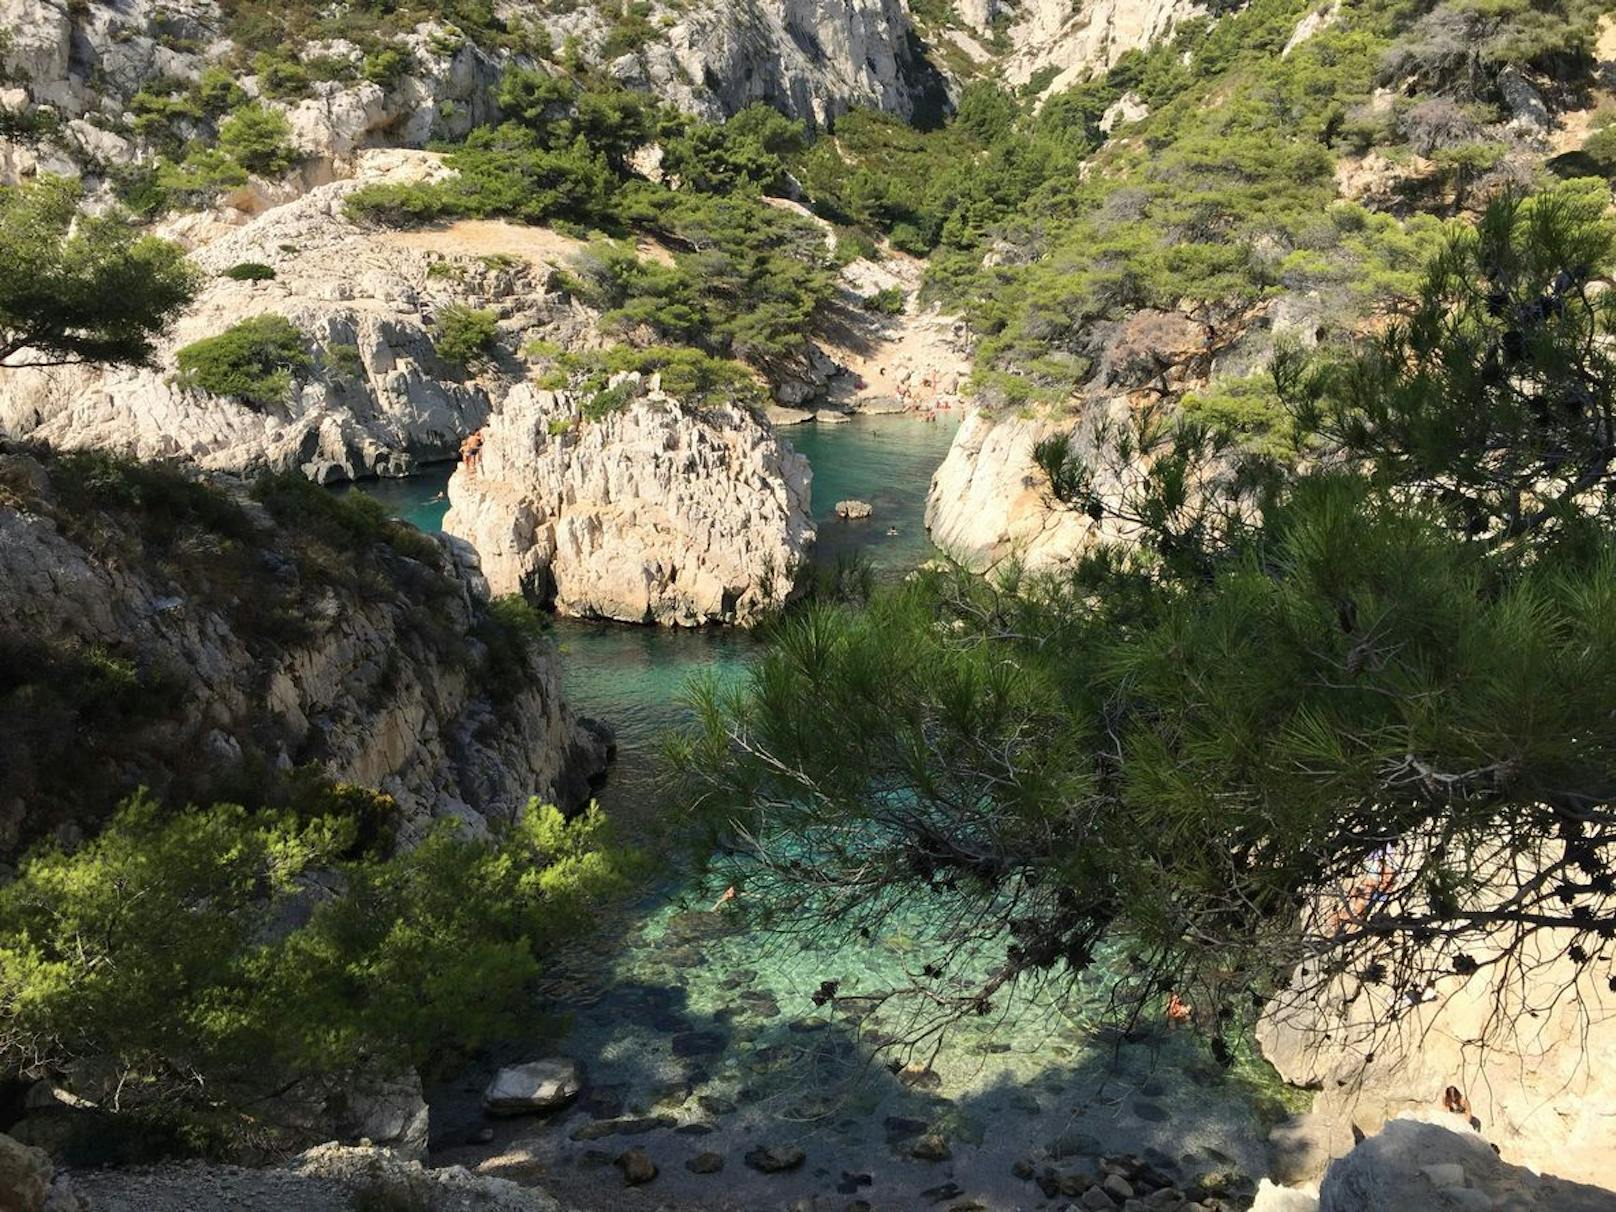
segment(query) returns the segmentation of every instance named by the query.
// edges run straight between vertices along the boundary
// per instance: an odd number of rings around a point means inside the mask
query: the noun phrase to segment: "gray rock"
[[[854,520],[869,518],[873,512],[873,507],[867,502],[854,499],[838,501],[834,508],[836,515],[841,518]]]
[[[1512,116],[1512,124],[1540,133],[1548,132],[1552,125],[1552,118],[1543,97],[1524,77],[1517,66],[1510,64],[1499,73],[1498,86],[1504,101]]]
[[[793,1146],[759,1145],[745,1155],[745,1161],[748,1166],[760,1172],[770,1174],[796,1170],[804,1164],[806,1157],[804,1151]]]
[[[547,1058],[501,1069],[490,1083],[483,1096],[483,1107],[491,1114],[506,1115],[550,1111],[570,1103],[581,1092],[583,1081],[582,1069],[578,1062],[569,1058]]]
[[[632,1186],[644,1185],[654,1180],[659,1172],[658,1168],[643,1148],[632,1148],[619,1155],[615,1163],[622,1172],[626,1184]]]
[[[724,1165],[724,1159],[722,1155],[714,1152],[706,1151],[696,1155],[685,1162],[685,1168],[692,1173],[699,1174],[712,1174],[721,1171]]]

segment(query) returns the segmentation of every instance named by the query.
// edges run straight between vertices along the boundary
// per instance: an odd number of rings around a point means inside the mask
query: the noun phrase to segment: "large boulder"
[[[1125,417],[1126,402],[1120,398],[1096,404],[1084,417],[1052,419],[994,415],[972,410],[958,428],[946,457],[931,481],[924,520],[934,545],[973,571],[984,572],[1014,560],[1031,572],[1065,566],[1100,538],[1125,538],[1110,522],[1096,524],[1086,515],[1053,499],[1048,477],[1034,459],[1039,442],[1061,433],[1073,434],[1077,443],[1091,442],[1095,422],[1102,417]]]
[[[583,1071],[578,1062],[567,1058],[546,1058],[500,1069],[487,1087],[483,1096],[483,1106],[490,1114],[505,1115],[552,1111],[569,1103],[577,1097],[583,1086]]]
[[[64,1176],[57,1176],[49,1155],[42,1149],[27,1145],[6,1134],[0,1134],[0,1212],[77,1212],[81,1205],[71,1185]]]
[[[1320,1187],[1318,1212],[1486,1212],[1490,1209],[1509,1209],[1513,1212],[1616,1212],[1616,1192],[1539,1175],[1525,1167],[1508,1164],[1460,1118],[1451,1115],[1413,1114],[1397,1117],[1330,1166]]]
[[[1352,1150],[1355,1129],[1369,1132],[1405,1113],[1423,1113],[1438,1106],[1450,1084],[1466,1097],[1488,1140],[1514,1161],[1572,1179],[1616,1188],[1616,1150],[1608,1130],[1616,1111],[1616,1073],[1599,1061],[1616,1050],[1616,995],[1589,966],[1580,966],[1566,954],[1574,935],[1565,931],[1545,931],[1521,943],[1514,964],[1497,965],[1486,941],[1471,939],[1463,947],[1479,968],[1468,976],[1455,975],[1452,950],[1437,950],[1403,969],[1434,974],[1416,998],[1390,981],[1376,983],[1358,978],[1369,957],[1347,974],[1321,983],[1315,965],[1305,962],[1294,974],[1292,984],[1269,1004],[1256,1028],[1263,1055],[1289,1083],[1319,1091],[1310,1112],[1276,1129],[1277,1163],[1285,1178],[1314,1177],[1328,1160]]]
[[[450,481],[445,531],[474,545],[493,594],[522,592],[568,615],[683,626],[753,622],[788,598],[814,535],[809,502],[810,471],[806,459],[778,441],[769,424],[740,407],[688,407],[657,391],[655,381],[631,376],[617,382],[623,407],[591,418],[582,397],[518,386],[484,430],[478,455],[462,464]]]

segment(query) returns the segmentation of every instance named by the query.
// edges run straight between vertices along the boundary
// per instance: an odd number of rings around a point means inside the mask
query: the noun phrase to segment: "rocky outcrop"
[[[246,471],[297,469],[322,482],[407,473],[418,462],[452,457],[522,369],[510,358],[473,374],[438,357],[432,333],[436,315],[450,303],[496,310],[505,339],[514,346],[532,329],[565,343],[590,321],[557,290],[549,289],[549,271],[527,260],[438,253],[352,223],[342,211],[347,196],[363,182],[413,180],[443,173],[437,158],[426,153],[366,152],[358,178],[321,187],[240,226],[201,216],[189,217],[179,233],[199,244],[192,256],[209,280],[164,342],[154,369],[68,368],[0,376],[0,436],[42,441],[61,449],[96,447],[143,458],[183,458],[211,470]],[[259,406],[188,389],[174,377],[176,350],[247,317],[269,313],[285,316],[304,334],[313,367],[280,405]],[[242,262],[269,265],[275,276],[270,281],[238,281],[222,275]]]
[[[1525,941],[1516,963],[1494,967],[1486,947],[1471,939],[1464,951],[1481,966],[1471,977],[1455,976],[1453,956],[1438,953],[1414,964],[1414,970],[1449,974],[1413,995],[1388,983],[1372,983],[1351,973],[1321,986],[1307,964],[1295,974],[1293,987],[1269,1005],[1256,1032],[1263,1053],[1287,1082],[1320,1090],[1309,1113],[1281,1126],[1274,1137],[1285,1173],[1309,1178],[1352,1149],[1355,1128],[1369,1132],[1402,1114],[1435,1109],[1450,1084],[1463,1093],[1485,1136],[1509,1160],[1545,1172],[1616,1189],[1616,1154],[1607,1129],[1616,1111],[1616,1075],[1599,1060],[1616,1049],[1616,992],[1566,955],[1571,932],[1544,932]]]
[[[1020,3],[980,0],[962,15],[977,17],[977,28],[984,33],[998,20],[1007,20],[1007,42],[1013,49],[1002,67],[1009,82],[1021,85],[1048,67],[1060,69],[1044,90],[1045,95],[1056,93],[1112,66],[1126,51],[1144,48],[1170,35],[1179,24],[1207,13],[1206,6],[1198,0],[1027,0]]]
[[[576,1098],[583,1087],[583,1071],[578,1062],[567,1058],[547,1058],[500,1069],[486,1088],[483,1097],[483,1107],[491,1115],[508,1115],[555,1110]]]
[[[656,381],[626,375],[613,386],[621,406],[589,417],[594,402],[571,394],[516,388],[484,431],[481,451],[451,478],[445,531],[468,541],[479,553],[485,575],[496,593],[521,592],[568,615],[685,626],[752,622],[787,599],[814,535],[809,502],[810,473],[806,459],[780,443],[767,423],[738,407],[692,408],[657,391]]]
[[[263,505],[241,493],[190,484],[175,472],[0,453],[0,704],[0,854],[53,830],[71,838],[140,785],[165,799],[196,802],[243,793],[263,795],[302,768],[393,795],[400,835],[408,840],[440,815],[460,818],[473,828],[510,817],[533,796],[567,805],[587,798],[587,780],[604,766],[604,745],[577,723],[562,701],[557,668],[548,653],[499,629],[489,617],[474,552],[395,525],[378,532],[359,515],[333,513],[323,490],[289,479]]]
[[[5,1134],[0,1134],[0,1206],[8,1212],[77,1212],[81,1205],[71,1183],[63,1176],[57,1176],[49,1155],[44,1150],[26,1145]]]
[[[1332,1164],[1319,1189],[1318,1212],[1397,1212],[1417,1208],[1424,1212],[1483,1212],[1489,1209],[1508,1209],[1523,1212],[1613,1212],[1616,1208],[1616,1192],[1539,1174],[1501,1158],[1482,1136],[1451,1115],[1440,1121],[1431,1116],[1401,1115]]]
[[[948,99],[944,79],[926,57],[900,0],[726,0],[713,5],[652,5],[649,42],[602,65],[616,80],[708,117],[723,117],[759,101],[820,126],[855,107],[872,107],[908,117],[940,113]],[[134,160],[137,139],[104,128],[121,128],[132,97],[150,80],[196,81],[210,64],[234,64],[228,23],[215,0],[123,0],[116,4],[73,5],[54,0],[0,0],[0,85],[7,86],[0,108],[22,112],[46,109],[59,121],[40,139],[0,139],[0,182],[44,171],[81,172],[97,177],[109,165]],[[342,38],[277,48],[292,56],[345,67],[346,79],[317,79],[302,99],[265,101],[288,115],[312,183],[345,173],[350,156],[365,147],[423,147],[432,139],[458,139],[473,127],[498,118],[495,97],[500,78],[511,65],[535,66],[533,60],[503,48],[479,45],[448,24],[421,23],[391,40],[407,69],[385,84],[362,78],[363,49]],[[590,58],[604,59],[614,27],[608,14],[587,6],[521,13],[558,47],[571,42]],[[264,97],[261,81],[251,73],[237,76],[248,97]],[[199,117],[181,136],[207,138],[208,127]]]
[[[1048,477],[1033,458],[1037,443],[1056,433],[1083,429],[1071,420],[992,416],[973,409],[962,422],[945,459],[933,477],[926,504],[925,523],[934,545],[969,569],[984,572],[1012,560],[1028,571],[1042,571],[1067,564],[1102,537],[1117,537],[1110,529],[1052,499]]]
[[[626,83],[639,84],[685,108],[715,116],[732,114],[752,103],[763,103],[821,127],[852,108],[876,108],[908,118],[938,115],[947,103],[945,83],[916,40],[904,5],[895,0],[725,0],[719,3],[686,7],[667,31],[665,40],[611,65],[611,72]]]

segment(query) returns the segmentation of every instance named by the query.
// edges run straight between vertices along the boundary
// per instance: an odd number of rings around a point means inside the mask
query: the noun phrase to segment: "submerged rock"
[[[622,1172],[626,1184],[632,1186],[643,1185],[654,1180],[659,1172],[658,1168],[646,1152],[639,1148],[633,1148],[626,1151],[617,1158],[615,1163]]]
[[[661,393],[654,381],[627,375],[617,386],[627,398],[617,410],[586,418],[582,397],[518,387],[485,430],[480,456],[458,468],[448,487],[451,507],[443,527],[475,546],[494,594],[523,592],[567,615],[683,626],[720,622],[748,624],[787,600],[814,536],[809,503],[810,471],[806,459],[780,443],[768,425],[740,407],[689,408]]]
[[[793,1146],[759,1145],[745,1155],[745,1161],[748,1166],[763,1173],[776,1173],[796,1170],[804,1164],[806,1157],[804,1151]]]
[[[483,1097],[483,1106],[489,1113],[503,1115],[550,1111],[570,1103],[582,1090],[583,1076],[581,1067],[576,1060],[565,1058],[547,1058],[501,1069],[487,1087]]]

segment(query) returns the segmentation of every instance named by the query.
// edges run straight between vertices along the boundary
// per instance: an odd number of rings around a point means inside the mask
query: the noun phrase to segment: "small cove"
[[[951,1031],[926,1082],[908,1085],[890,1073],[870,1043],[903,1027],[898,1015],[860,1002],[925,962],[912,941],[933,925],[920,903],[863,946],[769,929],[767,906],[738,902],[719,914],[710,909],[729,875],[689,873],[668,878],[594,937],[556,958],[534,1022],[543,1043],[501,1049],[484,1067],[432,1092],[435,1160],[540,1183],[581,1208],[770,1209],[817,1196],[828,1210],[863,1197],[877,1208],[948,1207],[972,1197],[990,1209],[1060,1205],[1011,1172],[1012,1163],[1054,1147],[1064,1171],[1085,1166],[1101,1151],[1145,1153],[1195,1172],[1235,1163],[1247,1174],[1266,1169],[1256,1102],[1263,1079],[1247,1062],[1226,1073],[1183,1033],[1151,1032],[1143,1043],[1124,1043],[1100,1021],[1107,986],[1121,971],[1095,972],[1079,987],[1022,988],[987,1017]],[[756,644],[744,632],[680,631],[558,620],[551,627],[574,710],[609,722],[619,735],[619,757],[601,797],[606,810],[635,833],[635,821],[670,818],[678,806],[659,803],[655,771],[659,737],[686,718],[681,692],[692,675],[739,676]],[[956,424],[946,416],[934,424],[908,416],[860,417],[843,424],[800,426],[781,431],[813,464],[819,562],[859,551],[882,576],[897,576],[933,555],[922,524],[926,492]],[[494,1140],[483,1141],[478,1095],[492,1067],[550,1053],[578,1056],[588,1067],[589,1085],[578,1105],[553,1117],[494,1121]],[[446,465],[407,480],[364,485],[399,516],[429,529],[441,526]],[[763,1141],[802,1148],[809,1158],[799,1171],[765,1176],[743,1165],[743,1153]],[[662,1171],[652,1185],[625,1190],[611,1160],[630,1146],[646,1148]],[[917,1137],[933,1130],[950,1141],[950,1158],[922,1161],[909,1156]],[[691,1173],[684,1161],[709,1150],[725,1157],[722,1175]],[[873,517],[849,522],[833,515],[837,500],[870,501]],[[841,983],[837,1001],[819,1006],[812,996],[825,979]]]

